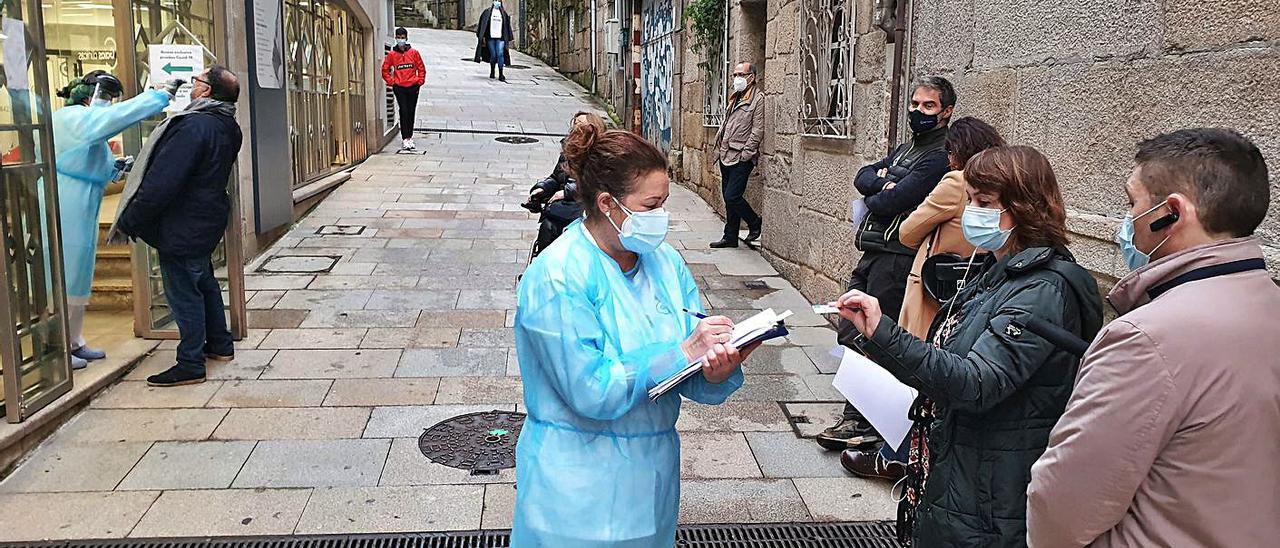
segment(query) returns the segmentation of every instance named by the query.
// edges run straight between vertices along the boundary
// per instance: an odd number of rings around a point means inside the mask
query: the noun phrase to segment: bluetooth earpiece
[[[1171,213],[1152,222],[1149,226],[1152,232],[1157,232],[1167,228],[1177,222],[1180,218],[1176,212],[1171,212]]]

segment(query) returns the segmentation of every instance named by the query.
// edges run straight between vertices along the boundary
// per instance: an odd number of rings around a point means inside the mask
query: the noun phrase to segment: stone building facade
[[[1280,14],[1265,0],[1207,1],[1110,0],[1032,5],[1014,0],[914,0],[906,6],[901,102],[904,106],[914,77],[939,73],[955,82],[959,95],[956,116],[977,116],[995,125],[1011,143],[1035,146],[1052,161],[1068,205],[1073,251],[1107,289],[1125,268],[1112,239],[1125,207],[1123,187],[1137,142],[1162,132],[1189,126],[1226,126],[1242,131],[1261,147],[1272,170],[1272,210],[1260,231],[1274,276],[1280,278],[1280,129],[1266,116],[1258,116],[1280,100]],[[656,7],[672,3],[677,29],[671,34],[672,69],[652,75],[637,69],[638,116],[620,118],[668,149],[677,179],[723,211],[713,150],[730,66],[737,62],[756,62],[769,107],[762,155],[747,196],[765,218],[762,250],[773,265],[813,300],[829,298],[842,290],[858,254],[853,246],[848,204],[859,196],[851,182],[859,166],[881,159],[893,143],[905,139],[905,120],[890,140],[894,47],[884,29],[893,29],[894,0],[726,0],[726,34],[711,71],[699,65],[714,53],[697,54],[682,12],[691,0],[604,0],[599,6],[627,5],[637,19],[630,55],[646,62],[656,40],[642,30],[656,27],[647,18],[668,16]],[[561,69],[576,72],[578,81],[590,83],[589,51],[580,39],[577,65]],[[669,107],[668,142],[646,122],[662,116]],[[664,94],[661,78],[669,74],[672,97],[665,103],[651,100]],[[608,76],[602,54],[597,50],[597,83]],[[605,26],[597,23],[598,40],[604,41]]]

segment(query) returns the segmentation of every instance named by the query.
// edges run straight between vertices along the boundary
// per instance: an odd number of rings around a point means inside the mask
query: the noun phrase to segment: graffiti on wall
[[[674,94],[674,50],[673,37],[677,30],[674,0],[644,0],[642,8],[641,76],[642,130],[645,137],[665,151],[670,152],[672,137],[672,117]]]

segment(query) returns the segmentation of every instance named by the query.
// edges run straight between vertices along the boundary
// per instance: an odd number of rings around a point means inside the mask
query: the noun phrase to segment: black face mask
[[[909,110],[909,122],[913,132],[918,135],[929,131],[937,127],[940,123],[940,113],[932,115],[926,114],[918,110]]]

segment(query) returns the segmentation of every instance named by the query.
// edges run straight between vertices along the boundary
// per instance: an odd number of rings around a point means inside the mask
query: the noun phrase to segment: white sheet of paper
[[[821,315],[832,314],[838,314],[839,310],[835,307],[828,304],[816,304],[812,306],[813,313]]]
[[[850,219],[855,230],[860,227],[869,211],[863,198],[859,198],[859,199],[852,201],[850,205]]]
[[[892,447],[900,448],[912,425],[908,412],[917,395],[916,390],[902,383],[887,371],[856,351],[846,350],[843,354],[840,366],[833,380],[833,386],[861,412]]]

